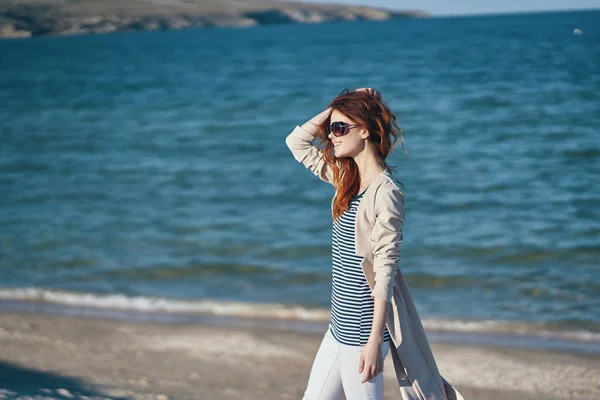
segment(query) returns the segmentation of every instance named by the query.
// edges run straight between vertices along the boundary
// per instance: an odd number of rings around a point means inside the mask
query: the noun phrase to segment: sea
[[[37,311],[181,323],[265,321],[296,329],[322,329],[330,318],[332,225],[330,203],[334,190],[294,159],[284,140],[292,130],[323,110],[345,88],[373,87],[380,91],[404,132],[406,153],[399,146],[386,160],[405,187],[406,211],[400,267],[408,283],[426,330],[433,336],[472,343],[484,337],[525,342],[531,346],[600,349],[600,10],[585,11],[444,17],[232,28],[215,28],[0,40],[0,310]]]

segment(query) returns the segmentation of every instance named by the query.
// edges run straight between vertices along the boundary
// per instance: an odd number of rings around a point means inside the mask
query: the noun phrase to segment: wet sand
[[[155,399],[194,398],[206,400],[229,399],[301,399],[315,354],[322,338],[322,333],[299,333],[264,327],[249,327],[237,328],[195,324],[183,325],[129,321],[27,312],[4,312],[0,313],[0,399],[31,398],[40,399],[99,398]],[[517,349],[431,342],[442,375],[462,393],[466,400],[535,399],[600,399],[600,356],[554,351]],[[395,384],[392,358],[387,356],[384,369],[386,399],[400,399]]]

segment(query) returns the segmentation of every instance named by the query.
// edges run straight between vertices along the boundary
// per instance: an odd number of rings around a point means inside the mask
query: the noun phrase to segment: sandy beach
[[[90,398],[149,399],[195,398],[208,400],[225,399],[301,399],[314,356],[322,338],[322,334],[293,332],[275,328],[246,326],[242,328],[209,325],[153,323],[27,312],[22,313],[0,312],[0,398]],[[600,399],[600,357],[582,354],[436,343],[431,343],[442,374],[459,389],[466,399]],[[396,399],[400,396],[395,385],[392,358],[387,356],[384,370],[386,399]]]

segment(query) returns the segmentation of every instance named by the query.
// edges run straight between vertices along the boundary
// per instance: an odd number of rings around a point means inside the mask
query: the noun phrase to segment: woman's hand
[[[381,93],[378,91],[372,88],[360,88],[355,90],[356,91],[365,91],[376,98],[376,99],[381,100]]]
[[[365,372],[361,383],[365,383],[378,375],[383,369],[383,361],[381,353],[382,342],[378,341],[371,341],[369,340],[362,351],[359,363],[359,368],[358,372],[361,373]]]
[[[327,119],[330,115],[332,111],[332,107],[329,107],[303,124],[302,128],[307,131],[313,135],[317,135],[317,127]]]

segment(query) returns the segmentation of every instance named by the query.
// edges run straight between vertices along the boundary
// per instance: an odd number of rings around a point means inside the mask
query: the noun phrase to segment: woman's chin
[[[343,152],[339,151],[341,152],[336,152],[334,153],[334,157],[339,159],[344,158],[350,157],[350,156],[347,152]]]

